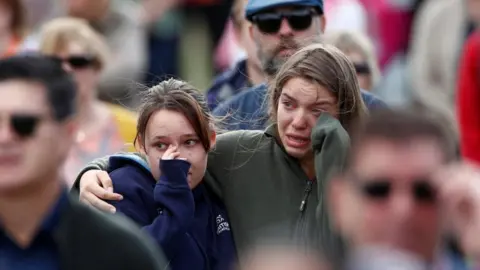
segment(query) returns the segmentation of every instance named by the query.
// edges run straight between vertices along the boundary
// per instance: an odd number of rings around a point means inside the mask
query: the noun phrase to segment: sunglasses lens
[[[275,16],[274,14],[268,15],[270,14],[266,14],[263,16],[259,16],[256,21],[256,23],[261,32],[268,34],[272,34],[275,33],[279,31],[281,25],[282,19],[280,16]]]
[[[429,203],[434,202],[436,201],[437,193],[434,187],[430,184],[426,182],[419,182],[414,185],[413,190],[414,195],[415,199],[419,202],[425,202]]]
[[[75,68],[83,68],[88,66],[92,64],[93,62],[94,61],[90,58],[81,56],[74,56],[76,57],[71,57],[67,60],[70,65]]]
[[[367,183],[363,185],[362,190],[364,195],[371,198],[376,199],[383,199],[388,197],[390,193],[391,186],[390,183],[386,182],[373,182],[371,183]]]
[[[13,129],[19,136],[23,137],[27,137],[33,135],[39,121],[39,118],[35,116],[23,115],[13,115],[11,118],[11,125]]]
[[[312,15],[310,14],[292,14],[288,16],[287,15],[287,19],[291,28],[295,30],[300,31],[308,29],[311,25],[312,21]]]
[[[354,67],[357,74],[366,74],[366,75],[370,74],[370,69],[368,65],[369,64],[363,63],[354,63]]]

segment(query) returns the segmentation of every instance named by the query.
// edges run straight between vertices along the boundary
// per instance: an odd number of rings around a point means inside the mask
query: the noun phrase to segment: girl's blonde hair
[[[346,54],[353,53],[357,53],[364,57],[371,71],[370,80],[372,87],[376,86],[380,80],[380,71],[378,62],[373,45],[369,38],[360,32],[350,31],[335,31],[330,33],[329,33],[324,36],[324,42],[332,45],[336,47]]]
[[[108,60],[110,51],[102,35],[93,29],[86,20],[75,18],[66,17],[64,18],[58,18],[50,21],[43,26],[41,30],[40,47],[40,52],[48,55],[52,55],[67,48],[71,44],[77,44],[83,48],[89,54],[96,58],[97,66],[100,70],[104,68]]]

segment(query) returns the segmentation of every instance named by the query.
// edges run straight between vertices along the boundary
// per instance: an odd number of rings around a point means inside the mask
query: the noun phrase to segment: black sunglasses
[[[311,9],[299,9],[297,10],[284,11],[278,12],[260,13],[253,16],[252,20],[263,33],[269,34],[273,34],[278,32],[281,26],[282,20],[285,18],[288,22],[290,26],[293,30],[300,31],[308,29],[311,25],[313,16],[319,14]]]
[[[20,137],[25,138],[33,136],[36,130],[41,119],[41,117],[36,115],[22,114],[15,114],[11,115],[9,120],[10,124],[10,126],[15,133]]]
[[[75,68],[80,69],[92,66],[96,63],[96,59],[94,56],[86,55],[77,55],[73,56],[70,56],[65,58],[55,57],[57,56],[52,56],[53,59],[61,63],[68,63],[71,67],[75,69]]]
[[[362,75],[369,75],[371,72],[371,70],[368,64],[369,63],[353,63],[356,73]]]
[[[356,181],[357,185],[363,196],[371,199],[378,200],[382,200],[386,199],[392,194],[393,188],[392,181],[386,180],[360,181]],[[411,194],[414,200],[418,203],[435,203],[437,200],[437,191],[435,187],[427,180],[417,180],[412,183],[411,188]]]

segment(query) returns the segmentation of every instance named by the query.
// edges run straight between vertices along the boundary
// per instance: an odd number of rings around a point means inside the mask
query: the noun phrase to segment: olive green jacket
[[[319,119],[312,133],[312,142],[315,158],[316,179],[309,179],[302,169],[297,159],[288,155],[278,139],[276,124],[263,131],[233,131],[218,136],[215,148],[209,155],[207,170],[204,178],[205,184],[223,199],[229,216],[237,249],[241,255],[246,248],[258,242],[261,238],[270,235],[296,241],[301,246],[323,249],[324,255],[337,257],[342,249],[340,240],[333,231],[327,213],[326,197],[325,190],[327,181],[339,170],[343,167],[349,145],[349,138],[347,133],[336,119],[324,113]],[[108,158],[95,160],[83,170],[76,182],[75,189],[83,172],[92,169],[108,170]]]

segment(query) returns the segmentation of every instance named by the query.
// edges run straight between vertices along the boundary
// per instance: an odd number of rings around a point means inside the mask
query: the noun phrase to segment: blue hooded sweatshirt
[[[154,238],[170,261],[170,269],[175,270],[191,269],[220,270],[230,269],[236,258],[236,253],[232,235],[224,206],[215,195],[208,191],[201,182],[193,191],[188,187],[187,178],[190,165],[187,161],[179,160],[160,160],[160,168],[162,175],[157,183],[153,177],[146,162],[134,156],[120,155],[110,157],[110,165],[112,170],[110,174],[115,192],[123,194],[123,200],[108,202],[116,207],[117,211],[127,216],[141,226],[144,231]]]

